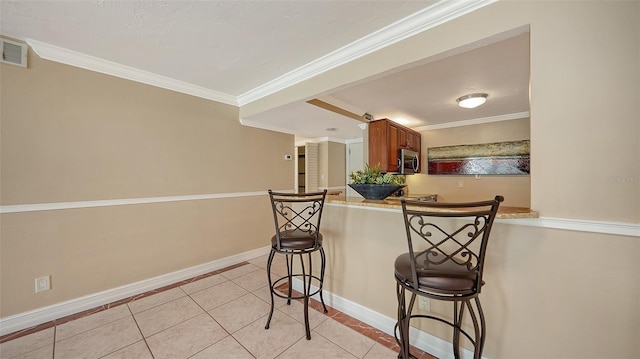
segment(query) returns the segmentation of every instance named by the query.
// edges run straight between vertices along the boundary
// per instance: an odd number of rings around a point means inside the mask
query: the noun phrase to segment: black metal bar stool
[[[304,299],[304,315],[307,340],[311,339],[308,314],[309,298],[318,293],[325,312],[327,314],[327,309],[323,299],[322,292],[326,258],[322,243],[323,236],[320,232],[320,224],[323,207],[327,191],[302,194],[278,193],[268,190],[273,211],[276,233],[271,239],[271,249],[268,259],[267,272],[271,296],[271,308],[265,329],[269,329],[274,309],[274,295],[283,298],[287,299],[287,304],[291,304],[291,299]],[[287,275],[272,281],[271,274],[271,265],[276,253],[286,255]],[[313,275],[312,253],[319,251],[321,259],[320,276]],[[297,296],[293,295],[292,284],[292,278],[300,278],[303,283],[303,293]],[[274,289],[286,281],[288,282],[288,294],[285,295]],[[294,261],[295,257],[299,258],[301,273],[294,273]],[[312,282],[318,283],[317,290],[311,292]],[[307,253],[308,259],[306,265],[303,257]]]
[[[481,359],[486,336],[486,326],[483,312],[478,296],[484,283],[482,279],[486,250],[492,226],[500,204],[505,199],[501,196],[496,196],[494,200],[466,203],[448,203],[413,201],[401,200],[409,252],[401,255],[395,260],[395,274],[398,303],[398,321],[396,325],[396,338],[401,349],[398,357],[406,359],[411,358],[409,338],[410,320],[416,318],[433,319],[453,327],[453,349],[455,358],[460,358],[460,334],[464,335],[474,347],[474,359]],[[433,299],[453,302],[454,311],[453,320],[434,315],[411,314],[417,295]],[[462,328],[465,307],[470,312],[474,330],[473,337]],[[412,294],[407,306],[405,295],[407,291]],[[438,220],[437,217],[451,219],[448,221]]]

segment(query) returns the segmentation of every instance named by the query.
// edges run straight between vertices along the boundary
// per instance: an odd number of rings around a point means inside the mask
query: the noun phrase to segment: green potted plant
[[[402,175],[396,175],[389,173],[381,173],[380,164],[372,167],[365,163],[365,169],[354,171],[349,174],[352,182],[349,186],[366,199],[373,200],[382,200],[395,192],[405,186],[405,177]]]

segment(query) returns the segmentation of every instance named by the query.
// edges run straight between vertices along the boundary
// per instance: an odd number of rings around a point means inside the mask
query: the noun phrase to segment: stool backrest
[[[482,284],[482,277],[486,250],[490,232],[500,204],[505,199],[501,196],[497,196],[492,200],[463,203],[449,203],[401,200],[411,261],[412,281],[413,288],[417,290],[419,286],[419,275],[429,275],[430,271],[454,277],[459,276],[473,279],[475,283],[473,290],[479,294]],[[442,220],[437,218],[448,218],[448,220]]]
[[[318,236],[320,233],[320,225],[322,212],[327,192],[326,188],[323,192],[317,192],[300,194],[292,193],[279,193],[268,190],[273,211],[277,242],[277,247],[281,248],[281,240],[294,237],[295,238],[300,237],[301,233],[308,237],[315,238],[314,248],[318,246]]]

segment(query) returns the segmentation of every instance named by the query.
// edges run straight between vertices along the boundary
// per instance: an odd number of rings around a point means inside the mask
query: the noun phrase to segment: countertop
[[[357,197],[333,196],[326,196],[326,203],[347,205],[352,206],[357,206],[377,208],[384,208],[401,210],[400,197],[393,197],[383,200],[367,200]],[[518,207],[500,206],[498,212],[497,218],[502,219],[525,218],[538,218],[539,216],[538,212],[531,210],[530,208]]]

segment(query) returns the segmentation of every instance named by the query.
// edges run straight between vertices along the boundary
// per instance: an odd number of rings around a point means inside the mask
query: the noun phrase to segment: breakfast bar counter
[[[407,252],[406,230],[401,205],[401,197],[388,197],[384,200],[366,200],[362,198],[330,195],[326,199],[322,220],[322,230],[327,261],[324,288],[332,306],[393,336],[397,313],[396,283],[394,277],[394,262],[399,255]],[[493,225],[487,254],[484,277],[487,283],[483,290],[483,305],[488,325],[487,353],[494,358],[501,344],[505,317],[516,317],[525,310],[518,303],[527,300],[528,291],[523,290],[522,276],[536,277],[536,264],[522,259],[522,248],[524,244],[527,253],[535,254],[538,249],[536,243],[541,239],[530,240],[523,236],[523,227],[521,219],[533,219],[538,217],[538,213],[527,208],[501,206],[497,218],[502,219]],[[441,338],[451,338],[450,328],[425,321],[415,321],[415,325],[427,342],[440,342],[445,349],[435,356],[442,357],[449,355],[451,344]],[[433,301],[430,305],[429,312],[445,316],[450,315],[451,304]],[[436,221],[444,228],[455,225],[455,219],[440,218]],[[412,194],[412,198],[429,199],[429,195],[419,196]],[[439,195],[436,201],[443,202]]]
[[[329,205],[341,205],[359,207],[380,208],[401,211],[401,197],[389,197],[384,200],[368,200],[358,197],[334,196],[328,196],[325,202]],[[498,219],[533,218],[539,218],[539,213],[528,208],[518,207],[500,206],[497,217]]]

